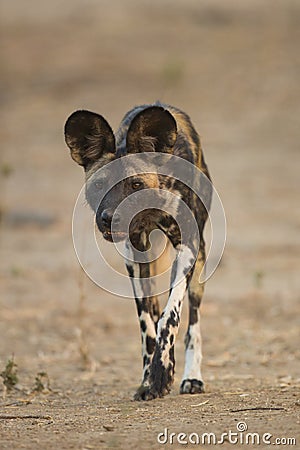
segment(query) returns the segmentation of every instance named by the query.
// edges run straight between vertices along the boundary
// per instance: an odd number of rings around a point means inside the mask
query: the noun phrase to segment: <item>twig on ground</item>
[[[194,405],[191,405],[191,407],[196,407],[204,405],[208,403],[210,401],[208,400],[205,401]]]
[[[51,416],[41,415],[0,415],[0,420],[7,420],[26,419],[34,419],[49,420],[53,421],[53,419]]]
[[[285,408],[279,407],[253,407],[251,408],[246,408],[230,410],[231,413],[239,412],[250,411],[269,411],[276,410],[274,411],[281,410],[285,410]]]

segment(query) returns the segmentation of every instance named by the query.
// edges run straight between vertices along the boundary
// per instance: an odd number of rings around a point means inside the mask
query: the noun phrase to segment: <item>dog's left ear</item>
[[[115,138],[112,130],[109,124],[101,115],[85,110],[80,110],[75,112],[67,119],[64,130],[66,142],[71,151],[72,158],[86,169],[90,166],[106,153],[115,153]]]
[[[159,152],[172,153],[173,148],[177,137],[177,128],[175,119],[170,112],[159,106],[153,106],[145,109],[136,115],[132,121],[127,134],[127,153],[136,153],[154,151]]]

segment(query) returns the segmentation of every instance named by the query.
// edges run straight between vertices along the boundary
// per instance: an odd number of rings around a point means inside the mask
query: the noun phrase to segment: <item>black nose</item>
[[[108,211],[109,210],[104,210],[101,214],[101,219],[103,224],[108,227],[111,225],[112,217],[112,212]]]
[[[113,211],[105,210],[101,213],[101,219],[104,226],[109,227],[111,226],[112,220],[113,218],[114,224],[116,224],[117,225],[120,221],[120,217],[112,212]]]

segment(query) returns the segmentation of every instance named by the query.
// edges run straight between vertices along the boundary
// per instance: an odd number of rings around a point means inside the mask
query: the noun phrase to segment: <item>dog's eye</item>
[[[135,190],[140,188],[143,187],[143,183],[140,181],[133,181],[131,185],[134,190],[135,188]]]

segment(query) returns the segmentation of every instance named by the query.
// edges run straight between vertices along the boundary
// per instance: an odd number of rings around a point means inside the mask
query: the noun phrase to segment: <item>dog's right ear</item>
[[[84,110],[80,110],[75,112],[67,119],[64,130],[66,142],[71,151],[72,158],[86,169],[91,165],[98,160],[106,153],[115,153],[115,138],[112,130],[109,124],[102,116],[92,112]]]

